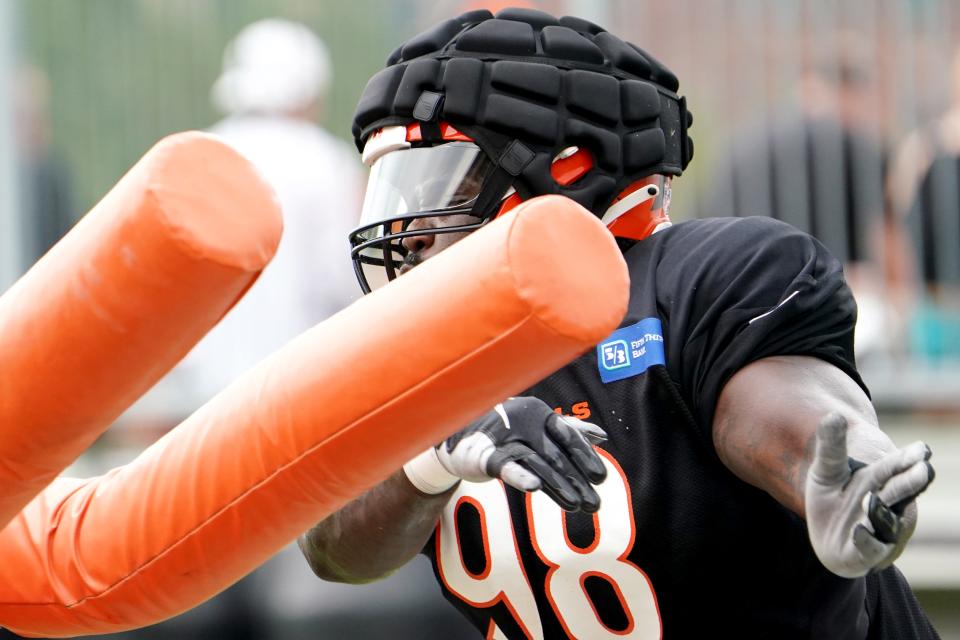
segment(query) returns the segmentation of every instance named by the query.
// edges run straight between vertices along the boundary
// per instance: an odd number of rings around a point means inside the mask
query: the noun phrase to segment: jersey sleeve
[[[738,218],[713,221],[667,241],[656,273],[657,305],[666,310],[665,341],[667,369],[704,434],[710,438],[716,403],[725,384],[739,369],[756,360],[777,355],[802,355],[820,358],[844,371],[867,391],[856,369],[853,339],[857,306],[845,281],[840,263],[814,238],[786,224],[769,218]]]

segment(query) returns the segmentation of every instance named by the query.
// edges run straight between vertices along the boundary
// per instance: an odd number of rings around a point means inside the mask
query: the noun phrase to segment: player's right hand
[[[570,511],[596,512],[600,506],[600,499],[592,485],[601,483],[606,477],[605,467],[592,445],[606,439],[606,433],[594,424],[558,414],[538,398],[520,397],[506,400],[443,442],[425,452],[404,466],[407,476],[415,486],[426,493],[439,493],[451,487],[461,479],[478,482],[497,478],[522,491],[542,490],[564,509]]]
[[[931,451],[923,442],[916,442],[901,449],[895,449],[876,461],[866,464],[848,458],[847,420],[835,412],[825,417],[818,428],[815,455],[807,475],[805,491],[806,516],[810,540],[819,559],[827,569],[843,577],[852,578],[885,568],[894,562],[905,547],[916,525],[917,515],[915,499],[935,477],[929,461]]]

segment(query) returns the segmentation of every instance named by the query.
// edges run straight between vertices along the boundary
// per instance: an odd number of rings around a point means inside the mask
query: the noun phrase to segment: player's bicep
[[[803,499],[804,481],[813,452],[814,434],[823,415],[835,411],[846,417],[857,437],[849,438],[857,447],[849,452],[852,457],[865,462],[873,461],[894,447],[888,437],[879,430],[875,411],[863,389],[841,369],[819,358],[803,356],[775,356],[756,361],[742,368],[729,379],[719,397],[712,427],[713,444],[722,462],[742,480],[768,492],[782,504],[799,515],[804,515]]]
[[[756,361],[785,354],[814,356],[837,367],[859,384],[852,343],[857,308],[843,277],[841,265],[815,239],[775,220],[746,219],[722,227],[723,233],[695,247],[702,250],[701,263],[682,264],[683,268],[675,271],[677,280],[660,284],[680,293],[672,300],[666,338],[667,368],[687,401],[698,427],[709,437],[721,391],[735,374]]]

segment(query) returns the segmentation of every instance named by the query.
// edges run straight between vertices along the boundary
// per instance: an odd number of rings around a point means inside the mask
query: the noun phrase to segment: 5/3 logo
[[[543,627],[533,590],[542,589],[560,623],[570,638],[661,638],[662,627],[654,589],[645,573],[627,559],[633,544],[636,530],[626,478],[618,463],[606,452],[598,448],[608,472],[608,479],[596,488],[604,506],[594,517],[595,539],[586,549],[573,545],[567,535],[563,510],[541,491],[526,495],[526,512],[532,544],[542,562],[550,567],[543,585],[533,585],[526,574],[510,516],[506,492],[501,482],[470,483],[464,481],[444,511],[439,527],[437,559],[441,579],[453,594],[475,607],[482,608],[504,603],[528,639],[543,639]],[[473,573],[465,565],[457,531],[456,512],[464,503],[470,503],[479,512],[485,558],[483,572]],[[626,627],[613,630],[605,625],[587,591],[585,583],[590,578],[606,580],[626,615]],[[492,624],[487,638],[505,638],[502,632]]]
[[[603,368],[610,370],[618,369],[630,366],[631,362],[626,341],[622,340],[615,340],[601,344],[602,364]]]

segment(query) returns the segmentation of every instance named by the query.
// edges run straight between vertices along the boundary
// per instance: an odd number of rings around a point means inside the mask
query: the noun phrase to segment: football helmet
[[[369,81],[355,113],[353,132],[365,164],[371,168],[360,224],[350,237],[355,270],[365,293],[382,281],[394,278],[409,251],[403,240],[414,235],[471,232],[530,197],[562,193],[600,216],[616,237],[628,243],[641,239],[667,220],[671,176],[680,175],[692,156],[693,146],[687,133],[692,121],[674,75],[645,52],[585,20],[524,9],[505,9],[495,16],[485,10],[469,12],[413,38],[392,53],[385,68]]]

